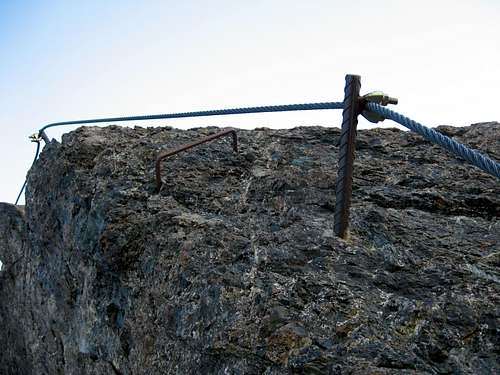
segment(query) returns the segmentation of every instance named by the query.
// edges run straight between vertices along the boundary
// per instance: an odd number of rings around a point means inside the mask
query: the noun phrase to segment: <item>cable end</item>
[[[363,104],[363,108],[367,108],[365,107],[366,102],[370,102],[378,104],[384,106],[391,104],[395,105],[398,104],[398,98],[391,97],[381,91],[376,91],[367,94],[360,98]],[[361,113],[364,118],[373,123],[377,123],[386,119],[379,114],[373,112],[366,109],[363,109],[362,113]]]
[[[34,133],[30,135],[29,138],[31,142],[38,143],[42,140],[42,138],[39,133]]]

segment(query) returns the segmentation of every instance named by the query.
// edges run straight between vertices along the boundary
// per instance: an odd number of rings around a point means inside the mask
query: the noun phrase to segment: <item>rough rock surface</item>
[[[392,129],[360,131],[357,144],[350,240],[344,241],[333,237],[333,209],[339,129],[315,127],[275,130],[239,131],[240,151],[235,154],[227,141],[214,142],[164,162],[165,183],[159,195],[154,192],[153,161],[157,152],[215,131],[214,127],[185,131],[163,128],[82,127],[63,136],[62,144],[52,140],[29,173],[26,208],[0,204],[0,260],[5,264],[0,274],[0,374],[462,374],[500,374],[500,182],[412,133]],[[485,123],[463,128],[439,127],[440,131],[500,159],[500,123]]]

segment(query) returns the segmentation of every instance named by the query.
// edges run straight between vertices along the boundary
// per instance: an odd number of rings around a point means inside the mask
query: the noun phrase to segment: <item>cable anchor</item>
[[[40,142],[42,139],[41,135],[39,134],[41,133],[34,133],[29,136],[30,141],[36,143],[40,143]]]
[[[32,142],[39,143],[42,139],[47,145],[50,141],[48,137],[44,131],[43,130],[29,136],[29,138],[31,141]]]
[[[389,96],[381,91],[376,91],[368,93],[360,98],[363,110],[362,110],[361,114],[364,118],[373,123],[377,123],[381,121],[385,120],[385,117],[377,113],[367,110],[365,106],[366,102],[372,102],[380,105],[385,106],[389,104],[394,104],[394,105],[398,104],[398,99]]]

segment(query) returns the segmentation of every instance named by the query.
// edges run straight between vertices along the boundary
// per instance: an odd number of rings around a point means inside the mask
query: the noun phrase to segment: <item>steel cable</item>
[[[213,116],[256,113],[277,112],[315,110],[338,109],[343,109],[343,102],[321,102],[319,103],[315,103],[295,104],[270,106],[248,107],[228,109],[202,111],[152,115],[132,116],[123,117],[105,118],[82,120],[62,122],[53,123],[46,125],[39,130],[39,134],[49,128],[58,126],[67,125],[87,124],[96,123],[113,122],[134,121],[138,121],[195,117]]]
[[[419,134],[428,140],[441,146],[451,152],[463,158],[471,164],[500,179],[500,163],[499,163],[475,150],[471,149],[464,145],[448,137],[409,118],[380,105],[373,103],[367,103],[366,106],[369,110],[377,113],[381,115],[385,118],[390,119],[398,123]]]
[[[77,125],[97,123],[136,121],[141,121],[165,119],[212,116],[225,115],[278,112],[314,110],[339,109],[343,108],[343,102],[320,102],[318,103],[310,103],[282,105],[269,106],[247,107],[228,109],[188,112],[164,114],[133,116],[104,118],[80,120],[52,123],[44,126],[39,130],[38,135],[45,140],[48,139],[44,132],[47,129],[54,127],[68,125]],[[26,179],[14,204],[17,204],[26,185]],[[40,149],[40,143],[38,142],[35,158],[32,165],[34,164],[38,156]]]
[[[30,168],[31,169],[35,163],[38,157],[40,150],[40,141],[36,141],[37,145],[34,159]],[[27,183],[27,179],[26,178],[21,189],[16,199],[15,204],[16,206],[24,190]]]
[[[97,123],[154,120],[165,119],[242,114],[257,113],[335,109],[344,109],[344,102],[322,102],[320,103],[312,103],[238,108],[165,114],[135,116],[104,118],[70,121],[53,123],[46,125],[39,130],[39,136],[47,139],[44,131],[49,128],[66,125],[77,125]],[[450,138],[411,119],[378,104],[368,102],[365,107],[371,111],[379,114],[398,123],[419,134],[428,140],[441,146],[451,152],[461,157],[473,165],[494,176],[500,179],[500,164],[486,156],[459,143]],[[40,140],[38,140],[34,159],[32,165],[33,166],[37,159],[40,152]],[[27,183],[26,179],[17,197],[15,204],[17,204]]]

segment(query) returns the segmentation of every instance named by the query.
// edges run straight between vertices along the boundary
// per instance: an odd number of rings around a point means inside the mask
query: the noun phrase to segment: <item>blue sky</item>
[[[69,1],[32,1],[0,0],[0,126],[2,130],[0,201],[13,202],[33,157],[34,147],[26,138],[46,123],[85,118],[149,114],[245,106],[342,100],[345,73],[354,73],[362,76],[362,93],[375,90],[383,90],[400,99],[396,110],[429,126],[444,124],[462,126],[480,122],[500,120],[498,90],[500,83],[500,0],[348,1],[233,1]],[[338,126],[341,119],[340,111],[250,115],[158,121],[153,124],[185,128],[210,125],[250,128],[264,126],[279,128],[306,125]],[[56,138],[73,127],[48,131],[49,136]],[[373,126],[360,119],[360,128]],[[395,126],[388,121],[384,126]]]

